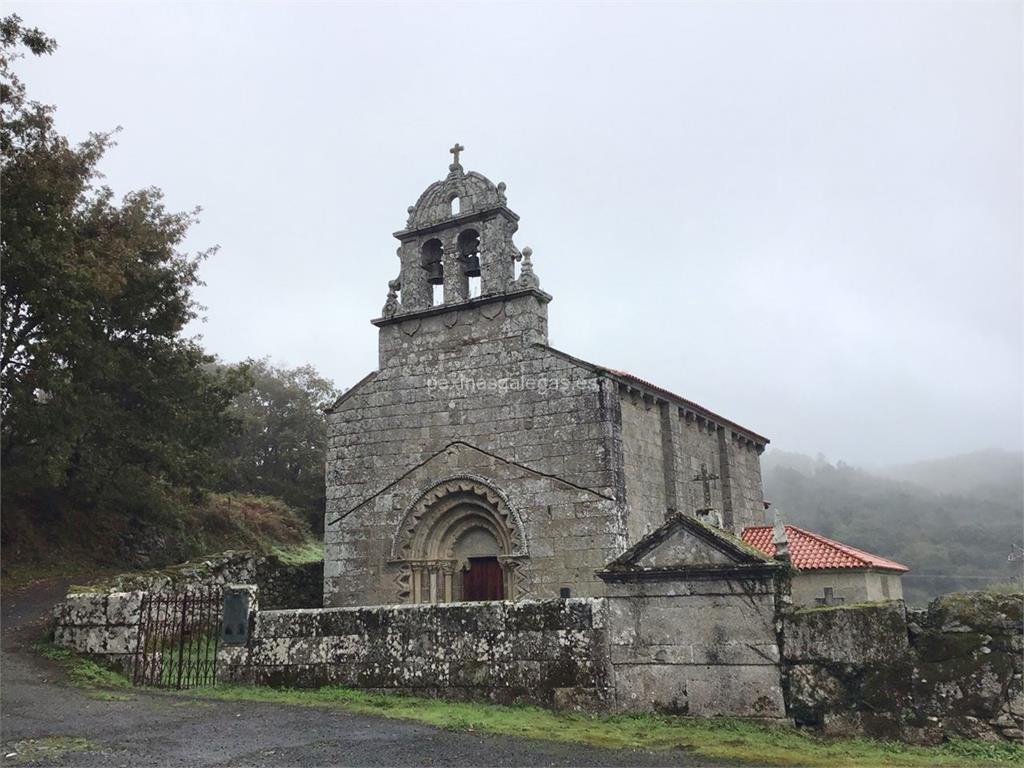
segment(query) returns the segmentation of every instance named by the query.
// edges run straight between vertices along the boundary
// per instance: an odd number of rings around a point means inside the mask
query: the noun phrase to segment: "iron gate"
[[[221,633],[222,592],[216,587],[175,593],[145,594],[142,599],[138,642],[134,660],[132,679],[134,684],[168,688],[183,689],[215,684],[216,659]]]

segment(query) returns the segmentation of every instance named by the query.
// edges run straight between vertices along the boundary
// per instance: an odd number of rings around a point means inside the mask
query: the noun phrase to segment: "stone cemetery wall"
[[[831,734],[864,734],[876,737],[930,743],[951,735],[991,739],[1024,739],[1024,687],[1022,683],[1022,595],[998,595],[980,592],[947,594],[933,602],[927,610],[906,612],[901,602],[806,609],[784,616],[783,654],[788,681],[791,713],[797,723],[816,726]]]
[[[726,715],[781,719],[786,716],[780,668],[780,655],[775,626],[776,598],[773,579],[714,578],[685,580],[665,577],[660,579],[608,583],[608,618],[609,656],[616,708],[628,711],[653,711],[704,716]]]
[[[70,594],[54,611],[54,644],[83,653],[105,656],[108,662],[125,671],[137,647],[141,606],[143,593],[139,591],[126,592],[105,592]]]
[[[324,565],[323,561],[293,565],[284,563],[273,557],[265,557],[258,560],[256,564],[256,575],[254,583],[258,590],[261,607],[268,609],[307,608],[320,608],[323,603],[323,581]],[[248,583],[235,581],[230,583]]]
[[[257,584],[261,605],[273,608],[291,607],[304,608],[319,606],[322,600],[323,562],[298,565],[285,564],[275,557],[251,552],[226,552],[215,556],[151,572],[120,575],[70,594],[54,610],[54,643],[83,653],[106,656],[116,666],[121,666],[135,651],[138,640],[142,596],[146,594],[187,591],[244,583]]]
[[[603,602],[597,599],[405,605],[258,612],[249,647],[222,646],[218,662],[218,677],[223,680],[294,687],[310,687],[335,684],[356,688],[467,700],[526,702],[555,707],[600,707],[607,698]]]
[[[209,587],[222,587],[227,584],[254,584],[260,589],[261,605],[267,609],[320,607],[322,603],[323,561],[294,565],[285,563],[275,556],[249,551],[227,551],[222,553],[157,570],[119,575],[84,589],[91,591],[134,591],[155,592],[184,591]]]
[[[323,561],[295,565],[286,563],[275,556],[248,551],[228,551],[157,570],[117,575],[89,586],[78,588],[80,592],[98,593],[103,592],[176,592],[212,587],[222,587],[227,584],[254,584],[260,589],[261,603],[266,609],[321,607],[322,601]]]

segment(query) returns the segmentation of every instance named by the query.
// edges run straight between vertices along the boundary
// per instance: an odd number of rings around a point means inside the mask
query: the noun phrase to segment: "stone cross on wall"
[[[711,492],[712,482],[721,479],[718,475],[708,472],[707,467],[705,463],[701,463],[700,473],[692,478],[692,482],[698,482],[702,483],[703,489],[703,501],[705,510],[711,508]]]
[[[460,165],[459,160],[459,156],[460,152],[464,151],[465,147],[457,142],[455,144],[449,151],[454,157],[454,160],[452,164],[452,168],[456,167]]]

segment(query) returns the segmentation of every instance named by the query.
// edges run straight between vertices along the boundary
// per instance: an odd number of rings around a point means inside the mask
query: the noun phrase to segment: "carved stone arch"
[[[496,564],[501,568],[504,599],[522,599],[529,595],[528,579],[523,566],[528,558],[528,547],[522,520],[503,492],[482,476],[463,474],[437,481],[420,493],[404,513],[392,542],[391,563],[400,570],[396,583],[399,601],[442,602],[462,599],[463,572],[483,566],[479,557]]]
[[[502,555],[510,557],[529,557],[528,545],[521,517],[508,501],[507,496],[490,481],[478,475],[460,474],[437,481],[426,489],[408,506],[394,535],[391,556],[392,560],[404,560],[432,556],[421,548],[430,545],[429,532],[442,522],[444,513],[461,504],[474,505],[491,512],[496,522],[495,528],[502,536],[498,543],[505,542],[508,548]]]

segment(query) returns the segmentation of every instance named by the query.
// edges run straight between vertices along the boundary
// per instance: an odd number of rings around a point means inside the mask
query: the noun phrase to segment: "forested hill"
[[[765,497],[783,512],[786,521],[906,564],[913,570],[903,580],[908,602],[921,604],[939,594],[957,589],[979,589],[1002,582],[1020,581],[1023,562],[1019,556],[1024,545],[1024,471],[1021,453],[989,451],[874,470],[867,470],[806,455],[770,450],[762,457]]]

